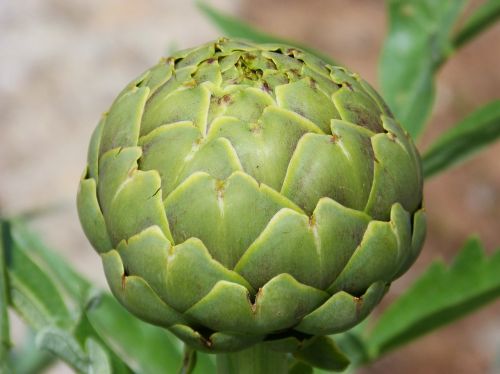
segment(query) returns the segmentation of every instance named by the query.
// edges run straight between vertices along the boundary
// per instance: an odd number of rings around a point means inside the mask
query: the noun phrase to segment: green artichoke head
[[[232,352],[262,341],[297,341],[313,336],[342,332],[361,322],[379,302],[391,282],[407,270],[419,254],[425,235],[425,217],[422,207],[422,175],[419,155],[409,135],[398,125],[385,103],[369,84],[344,68],[330,65],[305,52],[283,45],[257,44],[221,39],[165,58],[127,86],[102,118],[92,137],[88,155],[88,165],[78,192],[78,211],[84,231],[102,259],[107,280],[114,295],[131,312],[143,320],[166,328],[195,348],[212,352]]]

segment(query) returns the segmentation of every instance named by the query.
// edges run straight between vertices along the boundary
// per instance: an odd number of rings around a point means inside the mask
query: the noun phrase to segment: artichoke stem
[[[284,374],[288,373],[288,364],[287,353],[278,352],[271,350],[263,344],[256,344],[250,348],[237,352],[231,353],[217,354],[217,374]]]

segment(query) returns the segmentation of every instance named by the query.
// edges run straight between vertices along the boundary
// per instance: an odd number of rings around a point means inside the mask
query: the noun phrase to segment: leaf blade
[[[110,295],[106,293],[100,296],[100,300],[90,302],[86,312],[89,321],[100,337],[122,360],[138,371],[151,374],[164,373],[166,368],[177,369],[182,361],[181,344],[164,329],[146,323],[133,316],[127,311]],[[145,341],[149,344],[137,344],[138,341]]]
[[[50,276],[31,255],[30,250],[21,246],[14,240],[12,244],[12,258],[8,266],[8,273],[12,306],[17,309],[19,313],[30,319],[32,324],[41,329],[45,324],[55,324],[61,327],[68,327],[72,325],[72,317],[58,286]]]
[[[435,141],[424,154],[422,158],[424,175],[426,178],[431,176],[458,163],[474,153],[479,151],[487,145],[497,140],[500,136],[500,100],[496,100],[477,110],[465,118],[454,127],[448,131]]]
[[[439,1],[425,0],[417,2],[409,0],[388,0],[389,14],[389,33],[384,43],[379,63],[379,74],[383,95],[398,119],[411,135],[415,138],[420,134],[431,111],[435,96],[434,75],[437,68],[450,52],[451,48],[449,38],[453,25],[461,12],[466,0],[447,1]]]
[[[78,343],[67,331],[52,326],[41,329],[36,338],[36,345],[41,349],[51,352],[77,371],[82,373],[86,373],[90,362],[88,357]]]
[[[367,341],[372,359],[373,359],[428,332],[451,322],[465,315],[500,296],[500,279],[497,275],[500,271],[500,249],[489,257],[485,256],[483,247],[477,239],[469,239],[450,268],[439,262],[433,263],[416,282],[385,311],[369,334]]]
[[[453,39],[453,46],[457,49],[461,47],[471,40],[480,33],[497,21],[500,17],[500,2],[497,0],[489,0],[478,8],[468,19],[460,30]]]
[[[22,219],[16,219],[10,221],[12,229],[12,236],[17,245],[23,248],[31,249],[31,254],[36,257],[52,275],[69,295],[72,299],[80,304],[85,303],[88,298],[88,294],[92,288],[91,283],[78,273],[60,256],[53,250],[47,247],[38,235],[32,231]]]

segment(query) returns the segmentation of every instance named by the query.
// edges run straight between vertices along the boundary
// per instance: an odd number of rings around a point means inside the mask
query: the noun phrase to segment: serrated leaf
[[[92,287],[91,283],[78,273],[59,255],[44,244],[40,237],[27,227],[24,220],[10,220],[12,237],[18,246],[30,251],[30,255],[38,260],[58,283],[71,296],[73,300],[81,304],[86,302],[89,293]]]
[[[35,335],[32,330],[28,330],[23,340],[22,345],[16,345],[9,355],[13,373],[22,374],[41,373],[54,362],[55,358],[53,354],[38,349],[35,345]]]
[[[317,56],[325,62],[333,65],[337,65],[330,57],[314,49],[296,42],[273,36],[260,31],[246,23],[232,16],[225,14],[210,6],[203,1],[197,1],[198,8],[228,37],[244,39],[258,43],[278,43],[293,46]]]
[[[65,362],[77,371],[86,374],[98,374],[119,373],[122,371],[112,371],[108,354],[104,348],[95,340],[91,338],[86,339],[85,344],[85,351],[75,337],[69,332],[56,327],[50,326],[40,330],[36,337],[36,346],[40,349],[50,352]]]
[[[37,330],[50,326],[63,327],[70,337],[82,346],[89,338],[95,340],[111,358],[111,363],[114,373],[130,373],[130,369],[114,354],[112,350],[99,340],[99,336],[94,329],[88,322],[82,310],[86,307],[89,296],[94,290],[90,283],[81,276],[53,251],[44,245],[38,236],[30,231],[21,220],[8,221],[12,240],[12,260],[9,267],[9,277],[11,286],[12,304],[28,324]],[[70,313],[64,301],[69,298],[78,308]],[[60,292],[62,287],[65,291],[64,295]]]
[[[413,137],[417,137],[421,132],[432,108],[435,94],[434,77],[437,68],[450,52],[451,48],[449,37],[453,27],[465,4],[465,0],[444,0],[440,1],[430,0],[415,1],[409,0],[387,0],[389,15],[389,32],[384,44],[379,64],[379,74],[383,95],[398,119]]]
[[[164,373],[166,369],[174,371],[178,369],[182,361],[181,346],[179,341],[162,328],[145,323],[133,316],[127,311],[109,294],[103,294],[98,301],[90,303],[87,309],[86,315],[102,340],[113,349],[119,357],[136,371],[144,373]],[[139,345],[138,342],[146,342]]]
[[[422,335],[460,318],[476,309],[500,296],[500,248],[490,257],[485,256],[483,247],[477,239],[470,239],[465,245],[449,268],[441,262],[434,262],[421,277],[383,313],[367,340],[372,359],[384,353],[417,338]]]
[[[82,314],[77,325],[71,334],[81,346],[86,346],[88,341],[91,340],[97,343],[106,356],[107,362],[111,368],[111,372],[115,374],[129,374],[133,372],[126,364],[100,336],[88,320],[86,314]],[[94,353],[99,354],[99,351]]]
[[[36,345],[41,349],[47,350],[63,360],[70,366],[79,372],[86,373],[90,363],[90,361],[87,355],[80,346],[76,340],[67,332],[61,329],[54,327],[46,327],[48,328],[41,329],[36,338]]]
[[[59,288],[49,274],[32,258],[29,250],[19,245],[15,240],[12,241],[11,260],[7,265],[12,305],[19,313],[29,320],[31,324],[37,328],[41,328],[48,324],[55,324],[61,327],[68,327],[72,325],[72,318]]]
[[[108,292],[101,297],[104,301],[100,305],[111,306],[107,308],[88,308],[92,302],[92,294],[96,292],[90,282],[80,275],[62,258],[49,248],[21,221],[12,221],[12,229],[14,243],[24,251],[28,251],[41,267],[62,285],[68,295],[81,309],[78,314],[84,313],[77,322],[72,322],[76,327],[72,336],[79,344],[83,344],[89,338],[95,339],[110,356],[113,373],[126,373],[131,372],[123,362],[132,363],[144,373],[164,373],[165,367],[178,368],[181,362],[180,349],[180,344],[177,339],[171,336],[164,330],[141,321],[126,311]],[[29,292],[22,292],[24,309],[30,312],[35,311],[31,320],[37,320],[36,327],[40,328],[49,322],[50,314],[40,307],[33,307],[32,297],[25,297]],[[147,341],[148,344],[137,345],[137,341]],[[35,297],[33,305],[37,306],[38,301]]]
[[[500,136],[500,100],[495,100],[472,113],[455,126],[446,132],[434,142],[424,154],[422,159],[423,163],[423,169],[425,177],[429,177],[458,163],[474,153],[479,151],[487,145],[496,141]]]
[[[489,0],[477,8],[464,24],[453,40],[453,44],[456,48],[460,47],[469,41],[475,36],[498,20],[500,17],[500,1],[496,0]]]

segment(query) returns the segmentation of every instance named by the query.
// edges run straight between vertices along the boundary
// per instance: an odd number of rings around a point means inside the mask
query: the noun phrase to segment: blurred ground
[[[88,140],[98,118],[123,86],[170,49],[188,47],[216,37],[218,33],[196,10],[191,1],[155,0],[140,1],[118,0],[80,2],[61,0],[0,1],[0,49],[2,53],[0,83],[0,214],[14,215],[35,208],[58,207],[54,211],[35,220],[35,225],[49,243],[58,248],[82,273],[104,285],[100,263],[81,232],[75,210],[74,201],[79,177],[84,165]],[[243,18],[266,31],[308,44],[326,52],[377,86],[377,57],[385,31],[385,10],[382,0],[273,0],[218,0],[211,3]],[[500,244],[500,142],[461,166],[431,180],[426,184],[426,203],[429,219],[429,235],[422,255],[413,269],[394,284],[385,304],[396,296],[436,257],[450,260],[470,233],[477,233],[489,251]],[[493,364],[500,356],[500,301],[483,310],[389,355],[362,372],[367,373],[462,373],[472,374],[500,372]],[[500,25],[496,25],[458,53],[439,73],[437,101],[430,128],[419,147],[423,150],[438,134],[477,107],[500,95],[500,47]],[[62,366],[49,372],[65,373],[69,370]]]

